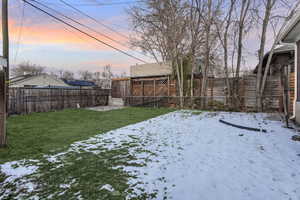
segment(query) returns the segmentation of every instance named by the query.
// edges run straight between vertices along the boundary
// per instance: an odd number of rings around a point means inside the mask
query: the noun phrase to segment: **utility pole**
[[[2,22],[3,40],[3,58],[7,60],[7,66],[5,66],[6,70],[5,68],[6,74],[6,79],[8,83],[9,77],[9,39],[8,22],[8,0],[2,0]],[[7,86],[8,88],[8,84],[6,84]]]
[[[3,56],[0,60],[0,148],[3,147],[7,146],[6,127],[6,123],[8,104],[8,91],[9,69],[9,51],[8,20],[8,0],[2,0],[2,23],[3,45]]]

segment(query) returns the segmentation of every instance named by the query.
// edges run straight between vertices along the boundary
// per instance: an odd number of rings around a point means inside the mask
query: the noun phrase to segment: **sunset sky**
[[[62,24],[57,22],[39,11],[30,7],[29,5],[25,5],[21,0],[9,0],[9,9],[10,49],[10,59],[12,65],[28,61],[32,63],[44,66],[53,71],[61,69],[73,71],[88,70],[93,72],[102,71],[104,65],[110,64],[114,73],[129,72],[129,67],[134,64],[141,62],[120,53],[95,41],[80,33]],[[85,17],[77,13],[64,5],[58,0],[38,0],[45,3],[49,6],[83,23],[92,27],[98,31],[122,43],[128,43],[128,39],[121,35],[130,36],[131,32],[128,17],[126,10],[132,3],[126,4],[102,5],[95,5],[96,0],[65,0],[85,12],[121,33],[122,35],[113,32]],[[258,32],[255,31],[248,35],[246,43],[247,62],[243,65],[252,68],[256,65],[257,61],[255,54],[259,46]],[[154,62],[154,60],[148,58],[101,36],[93,32],[93,35],[104,41],[130,53],[148,62]],[[132,2],[137,0],[97,0],[101,3]]]

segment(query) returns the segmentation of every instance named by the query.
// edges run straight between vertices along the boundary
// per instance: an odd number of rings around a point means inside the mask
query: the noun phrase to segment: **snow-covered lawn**
[[[295,134],[295,130],[282,128],[282,122],[269,120],[267,114],[222,113],[183,111],[178,111],[96,136],[85,141],[74,143],[68,151],[55,155],[45,155],[45,160],[34,160],[11,162],[0,165],[3,179],[2,184],[0,172],[0,199],[10,196],[20,198],[56,198],[99,199],[135,199],[144,199],[207,200],[300,200],[300,142],[291,141],[291,137]],[[219,119],[248,126],[267,129],[267,133],[249,131],[239,129],[220,123]],[[88,185],[91,190],[86,192],[84,185]],[[54,180],[50,181],[49,177],[58,177]],[[75,171],[82,168],[80,172]]]

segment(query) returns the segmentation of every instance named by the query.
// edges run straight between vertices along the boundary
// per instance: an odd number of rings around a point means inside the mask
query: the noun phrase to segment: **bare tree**
[[[74,78],[74,73],[70,71],[65,70],[65,71],[62,72],[62,74],[60,78],[68,80],[73,80]]]
[[[35,75],[39,75],[45,73],[45,67],[40,66],[33,64],[32,64],[29,62],[26,62],[22,63],[13,68],[12,69],[12,74],[15,76],[28,75],[26,74]]]
[[[157,0],[147,0],[137,6],[135,6],[129,11],[134,29],[138,34],[140,36],[131,43],[144,51],[154,56],[158,60],[171,63],[173,68],[173,72],[176,76],[179,90],[180,102],[181,106],[183,106],[184,85],[184,61],[190,49],[187,47],[189,43],[187,31],[188,25],[188,18],[189,2],[186,0],[169,0],[165,1]]]
[[[80,71],[79,73],[80,79],[88,81],[86,80],[92,80],[93,78],[93,73],[86,70],[84,71]]]
[[[264,14],[262,26],[261,38],[259,52],[259,62],[257,76],[256,88],[257,98],[257,102],[256,104],[259,111],[261,111],[262,107],[262,98],[260,92],[261,83],[262,77],[262,71],[263,61],[265,50],[265,46],[266,40],[267,30],[270,20],[272,10],[277,0],[263,0],[264,8]]]
[[[201,16],[202,12],[200,11],[202,8],[201,6],[202,2],[196,0],[192,0],[190,6],[190,13],[188,21],[189,26],[190,42],[190,52],[189,54],[191,58],[191,79],[190,84],[191,82],[190,89],[190,94],[193,101],[194,91],[194,75],[195,71],[199,64],[199,63],[196,62],[196,57],[200,56],[198,51],[203,44],[204,40],[203,35],[204,37],[203,27],[201,26],[202,22],[202,20]]]
[[[229,36],[230,32],[230,28],[231,28],[234,21],[233,20],[232,21],[234,8],[237,1],[238,0],[230,0],[228,6],[228,1],[227,0],[223,1],[224,6],[226,9],[224,13],[224,18],[219,23],[217,20],[216,24],[218,36],[221,45],[223,49],[223,56],[224,70],[226,79],[227,97],[228,99],[231,93],[231,89],[229,79],[229,70],[230,72],[228,65],[229,45],[229,41],[230,37]]]
[[[106,67],[105,65],[102,73],[102,76],[104,79],[111,80],[113,76],[112,70],[111,69],[111,65],[106,65]]]
[[[239,8],[238,24],[237,22],[238,30],[237,29],[238,34],[237,53],[237,61],[236,70],[235,74],[236,78],[239,78],[242,60],[244,36],[246,31],[247,19],[249,20],[250,18],[250,8],[251,2],[255,2],[252,0],[240,0],[241,5],[237,8]],[[237,91],[238,89],[238,84],[237,86]]]

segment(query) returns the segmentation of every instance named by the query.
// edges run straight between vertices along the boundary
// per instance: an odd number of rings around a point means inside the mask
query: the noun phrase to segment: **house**
[[[280,45],[274,50],[270,64],[269,75],[279,75],[282,69],[282,66],[289,65],[290,65],[291,69],[290,73],[291,72],[294,72],[295,46],[291,44],[282,44],[284,45]],[[270,52],[269,52],[265,54],[263,59],[262,72],[264,73],[266,67]],[[254,71],[254,74],[257,74],[258,70],[258,65],[257,65]]]
[[[161,62],[159,63],[154,63],[138,65],[131,66],[130,71],[130,77],[131,93],[130,91],[131,96],[176,96],[176,85],[175,81],[171,79],[172,73],[172,67],[170,63],[165,63]]]
[[[130,77],[133,78],[143,78],[148,77],[146,78],[155,77],[163,77],[170,76],[172,73],[172,68],[171,64],[167,63],[162,63],[156,63],[137,65],[131,66],[130,71]]]
[[[299,11],[294,14],[294,15],[288,22],[279,36],[281,45],[282,44],[291,44],[295,46],[295,59],[294,64],[295,62],[294,85],[294,89],[293,110],[293,114],[292,118],[294,118],[297,123],[300,123],[300,13]]]
[[[88,89],[93,88],[98,86],[93,82],[91,81],[81,80],[69,80],[63,79],[63,82],[69,86],[69,87],[73,87],[83,89]]]
[[[37,75],[33,75],[27,74],[29,75],[24,75],[15,77],[10,79],[10,82],[9,87],[15,88],[18,87],[36,88],[47,87],[70,87],[63,81],[53,76],[46,74]]]

